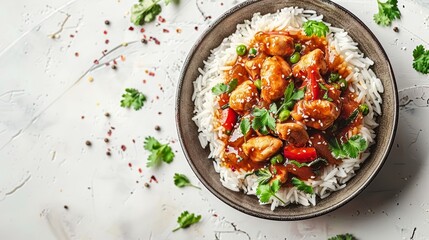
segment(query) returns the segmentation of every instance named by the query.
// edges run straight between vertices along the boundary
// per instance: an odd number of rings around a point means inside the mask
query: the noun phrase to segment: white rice
[[[220,180],[225,187],[233,191],[241,191],[250,195],[256,195],[257,177],[253,175],[246,176],[247,172],[240,170],[233,171],[220,165],[220,160],[225,148],[224,143],[218,139],[222,132],[222,127],[214,128],[214,112],[218,107],[215,96],[210,91],[213,86],[224,81],[224,71],[230,69],[232,64],[236,62],[237,56],[235,48],[239,44],[248,44],[258,31],[266,31],[285,30],[299,32],[303,23],[309,20],[322,21],[323,15],[317,15],[315,11],[291,7],[283,9],[275,13],[263,15],[256,13],[251,20],[247,20],[242,24],[237,25],[237,31],[224,40],[220,46],[213,50],[205,63],[204,69],[198,69],[201,74],[194,82],[194,93],[192,98],[195,104],[193,121],[198,125],[199,139],[203,148],[209,145],[211,153],[209,157],[214,159],[214,167],[220,176]],[[360,131],[360,135],[367,140],[369,146],[374,143],[375,133],[373,129],[378,126],[375,120],[376,116],[381,114],[381,108],[382,100],[380,95],[383,91],[383,86],[380,80],[369,67],[373,65],[373,61],[367,57],[358,49],[357,44],[343,29],[330,26],[330,24],[325,22],[330,28],[330,32],[327,36],[331,51],[335,51],[342,56],[351,72],[346,78],[349,84],[349,89],[357,95],[356,100],[365,102],[369,107],[369,114],[364,117],[364,125]],[[307,206],[316,205],[316,195],[323,199],[327,197],[333,192],[345,188],[347,181],[354,176],[360,165],[369,155],[368,150],[356,159],[344,159],[339,166],[326,166],[318,179],[305,181],[314,188],[315,194],[311,195],[298,190],[294,187],[288,188],[282,187],[277,194],[286,204],[283,203],[272,197],[269,202],[273,211],[278,206],[284,206],[292,203]]]

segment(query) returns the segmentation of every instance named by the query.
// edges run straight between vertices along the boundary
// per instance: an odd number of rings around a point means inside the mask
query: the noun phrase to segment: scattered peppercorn
[[[108,138],[104,138],[104,142],[107,143],[109,142],[109,139]]]
[[[70,208],[66,205],[64,205],[64,209],[68,210]]]
[[[399,32],[399,28],[395,26],[393,29],[394,32]]]
[[[143,38],[141,41],[143,44],[147,44],[149,42],[147,40]]]
[[[88,140],[84,143],[88,146],[91,146],[93,144]]]
[[[111,67],[114,71],[115,69],[116,71],[117,67],[116,65],[112,65]]]
[[[110,113],[106,112],[104,115],[107,117],[110,117]]]
[[[109,152],[106,152],[107,157],[108,156],[111,156],[111,152],[107,151]]]
[[[150,186],[147,182],[145,184],[144,182],[144,186],[147,188],[150,188]]]
[[[160,131],[161,129],[159,125],[156,125],[155,128],[156,131]]]
[[[105,20],[104,24],[105,22],[105,25],[110,25],[110,21],[109,20]]]

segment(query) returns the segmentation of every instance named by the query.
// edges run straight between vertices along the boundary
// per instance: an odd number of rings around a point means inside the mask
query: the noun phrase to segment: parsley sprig
[[[174,177],[174,183],[177,187],[182,188],[188,186],[193,187],[198,189],[202,189],[201,188],[192,184],[187,176],[183,174],[175,173]]]
[[[160,4],[159,3],[160,0],[139,0],[139,3],[133,5],[131,9],[131,19],[130,17],[131,22],[135,25],[142,25],[146,23],[148,23],[154,20],[156,16],[160,13],[162,9]]]
[[[269,129],[270,129],[275,132],[276,124],[275,119],[270,113],[267,109],[262,109],[255,107],[252,113],[254,117],[253,121],[252,122],[252,128],[255,130],[260,132],[260,133],[265,135],[269,133]]]
[[[310,20],[309,20],[302,25],[304,31],[307,36],[312,36],[314,35],[319,37],[326,36],[326,35],[329,31],[329,27],[324,23],[320,21]]]
[[[182,228],[187,228],[193,224],[194,224],[200,221],[201,219],[201,215],[197,215],[197,217],[194,213],[190,213],[187,211],[183,211],[179,217],[178,216],[177,222],[179,225],[178,227],[172,230],[174,232]]]
[[[145,100],[146,102],[146,96],[142,93],[137,90],[137,89],[132,88],[128,88],[124,90],[126,93],[122,95],[122,99],[120,103],[121,103],[121,107],[129,108],[133,108],[136,110],[140,110],[144,104]]]
[[[276,195],[281,186],[280,181],[278,178],[270,183],[263,184],[259,184],[256,190],[256,195],[258,196],[261,203],[266,203],[271,199],[269,198],[273,197],[277,199],[281,202],[286,205],[286,203],[280,198]]]
[[[361,136],[359,135],[354,135],[348,139],[348,141],[342,144],[339,144],[336,138],[333,139],[329,145],[330,148],[334,157],[338,159],[343,158],[357,158],[360,153],[365,151],[367,149],[368,145],[367,141]]]
[[[327,240],[356,240],[356,238],[352,235],[348,233],[344,234],[341,234],[330,238]]]
[[[295,177],[293,177],[292,180],[291,179],[293,185],[300,191],[304,192],[308,194],[313,194],[314,192],[313,187],[309,185],[308,185],[303,181]]]
[[[151,152],[151,153],[148,158],[147,167],[153,167],[158,166],[163,162],[170,163],[172,162],[175,155],[172,150],[170,146],[167,144],[162,144],[157,140],[153,137],[147,137],[145,138],[144,147],[145,149]]]
[[[373,16],[374,20],[378,25],[385,26],[389,26],[392,22],[392,21],[396,19],[400,19],[401,15],[401,14],[397,5],[399,1],[395,0],[388,0],[384,3],[383,3],[378,0],[377,0],[378,6],[378,13]]]
[[[245,140],[246,140],[246,135],[250,130],[251,124],[249,118],[242,118],[242,119],[239,126],[240,128],[240,130],[243,135]]]
[[[415,70],[424,74],[428,74],[429,72],[429,50],[427,50],[422,46],[424,45],[418,45],[413,51],[413,55],[414,59],[413,63],[413,67]]]
[[[230,93],[236,88],[238,84],[238,80],[235,78],[228,83],[229,84],[221,83],[220,83],[216,85],[211,89],[213,94],[218,95],[225,93]]]

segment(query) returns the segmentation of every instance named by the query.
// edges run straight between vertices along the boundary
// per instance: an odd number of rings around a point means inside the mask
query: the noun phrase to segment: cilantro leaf
[[[344,234],[341,234],[334,237],[329,238],[328,240],[356,240],[356,238],[352,235],[348,233]]]
[[[182,188],[188,186],[195,187],[193,188],[201,189],[201,188],[192,184],[191,183],[187,176],[183,174],[175,173],[174,177],[174,183],[177,187]]]
[[[345,157],[356,158],[362,152],[363,152],[367,149],[368,145],[366,141],[362,136],[358,135],[353,135],[355,136],[350,137],[347,142],[346,142],[341,145],[338,143],[337,139],[334,139],[329,145],[330,148],[334,157],[338,159],[341,158],[347,158]]]
[[[253,111],[252,113],[254,117],[253,121],[252,122],[252,128],[255,130],[260,132],[260,133],[265,135],[268,134],[268,130],[271,129],[272,131],[276,131],[275,130],[276,125],[274,117],[271,116],[267,109],[260,109],[256,107]]]
[[[258,183],[261,184],[267,184],[271,179],[273,177],[270,171],[266,168],[262,168],[255,171],[255,174],[258,178]]]
[[[284,93],[284,98],[283,102],[277,111],[277,114],[281,112],[284,109],[290,109],[294,106],[295,102],[296,101],[301,100],[304,96],[305,92],[305,88],[299,89],[296,92],[294,89],[294,84],[292,81],[287,87]]]
[[[127,88],[125,89],[126,93],[122,95],[121,106],[122,107],[128,108],[132,107],[136,110],[140,110],[144,104],[145,100],[146,102],[146,97],[144,94],[133,88]]]
[[[238,80],[235,78],[228,83],[229,84],[221,83],[220,83],[216,85],[211,89],[213,94],[218,95],[225,93],[231,93],[236,88],[238,84]]]
[[[244,137],[250,130],[250,120],[247,118],[243,118],[240,123],[240,130]]]
[[[384,3],[383,3],[378,0],[377,0],[378,6],[378,13],[373,16],[374,20],[378,25],[385,26],[389,26],[393,20],[398,19],[400,19],[401,15],[397,5],[398,1],[396,0],[388,0]]]
[[[162,11],[161,6],[158,4],[159,0],[139,0],[139,4],[134,4],[131,9],[131,19],[130,17],[131,22],[135,25],[142,25],[149,22],[153,21],[157,15]]]
[[[266,203],[271,199],[269,198],[274,197],[284,204],[286,204],[283,200],[279,198],[276,194],[280,188],[281,186],[280,181],[278,178],[270,183],[264,184],[259,184],[256,190],[256,194],[258,197],[261,203]]]
[[[328,164],[327,160],[323,158],[318,158],[308,163],[301,163],[297,161],[293,160],[291,160],[287,161],[291,164],[295,164],[294,165],[300,168],[305,166],[310,167],[321,162],[322,162],[326,165]]]
[[[302,191],[308,194],[313,194],[314,192],[313,187],[308,185],[303,181],[295,177],[293,177],[292,180],[292,184],[300,191]]]
[[[180,0],[165,0],[165,4],[167,5],[171,3],[178,4],[180,3]]]
[[[193,224],[199,222],[201,219],[201,215],[194,216],[196,215],[194,213],[190,213],[187,211],[183,211],[179,217],[178,216],[177,222],[179,225],[178,227],[172,230],[174,232],[182,228],[187,228]]]
[[[144,147],[145,149],[151,152],[151,153],[148,158],[147,167],[151,167],[158,166],[163,162],[170,163],[172,162],[175,155],[174,154],[171,148],[168,144],[162,144],[153,137],[147,137],[145,138]]]
[[[309,20],[303,24],[303,28],[305,33],[307,36],[311,36],[315,35],[319,37],[326,36],[326,34],[330,31],[328,26],[324,23],[319,21],[311,20]]]
[[[413,67],[415,70],[424,74],[428,74],[429,72],[429,50],[425,50],[425,49],[422,45],[418,45],[413,51],[413,55],[414,59],[413,63]]]

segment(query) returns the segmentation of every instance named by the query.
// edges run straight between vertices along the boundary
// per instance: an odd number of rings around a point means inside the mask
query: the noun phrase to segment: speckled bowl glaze
[[[354,15],[342,7],[330,1],[304,0],[262,0],[258,1],[252,0],[238,5],[224,14],[212,24],[195,44],[189,54],[184,64],[179,83],[176,102],[176,118],[179,137],[185,155],[192,169],[203,184],[218,198],[232,207],[247,214],[262,218],[276,220],[298,220],[311,218],[325,214],[342,206],[362,192],[380,170],[387,157],[391,147],[396,130],[398,118],[398,104],[397,89],[393,72],[387,56],[381,45],[371,31]],[[382,95],[383,100],[382,111],[383,115],[376,120],[381,124],[376,130],[377,135],[376,144],[371,147],[371,155],[362,165],[356,176],[350,180],[345,188],[333,193],[325,199],[317,199],[317,205],[309,207],[294,205],[276,208],[274,212],[270,210],[270,205],[259,205],[256,196],[249,196],[240,192],[233,192],[223,187],[219,179],[219,174],[215,172],[212,161],[208,159],[209,148],[203,149],[199,143],[197,127],[192,120],[194,107],[191,97],[193,92],[193,82],[199,75],[198,68],[203,68],[203,62],[210,54],[210,50],[221,44],[222,40],[232,34],[236,29],[236,25],[252,17],[254,13],[259,12],[263,14],[273,13],[280,9],[293,6],[316,11],[324,16],[324,20],[336,27],[344,28],[355,41],[359,43],[359,48],[376,63],[372,68],[383,84],[385,91]]]

